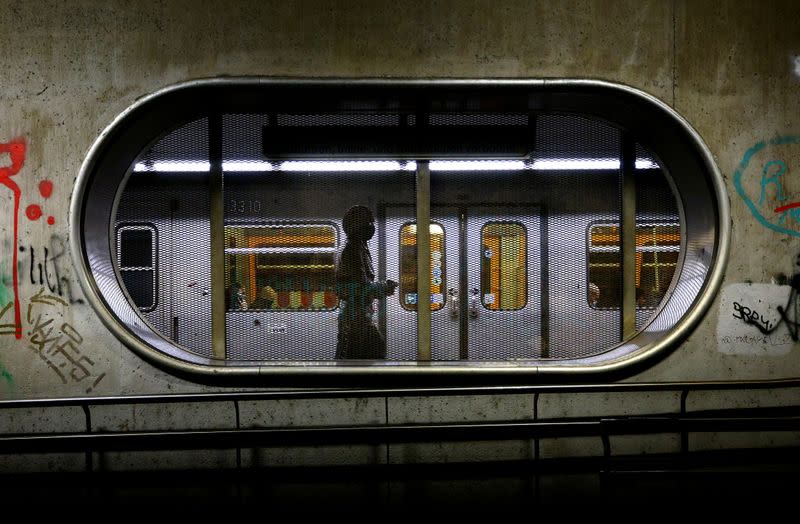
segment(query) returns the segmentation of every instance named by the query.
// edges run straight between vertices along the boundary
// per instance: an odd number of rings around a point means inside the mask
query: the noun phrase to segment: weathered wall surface
[[[0,156],[0,398],[11,398],[195,391],[203,388],[153,368],[124,347],[108,332],[82,296],[68,249],[69,206],[73,182],[89,149],[103,129],[138,98],[176,82],[224,75],[316,77],[513,78],[592,78],[622,83],[646,91],[675,108],[699,133],[709,147],[726,181],[732,209],[733,246],[721,296],[681,349],[633,380],[759,379],[800,376],[800,353],[785,322],[780,343],[765,342],[758,330],[736,318],[760,308],[772,311],[785,299],[784,287],[747,288],[746,283],[770,284],[775,275],[800,271],[795,262],[800,250],[800,216],[790,204],[800,200],[800,36],[793,22],[800,19],[800,3],[792,1],[645,0],[537,2],[533,1],[240,1],[4,1],[0,10]],[[22,330],[14,329],[18,311]],[[17,283],[12,272],[17,254]]]

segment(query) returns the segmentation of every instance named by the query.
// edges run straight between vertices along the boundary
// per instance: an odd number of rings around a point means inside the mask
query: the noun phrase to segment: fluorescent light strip
[[[510,170],[521,170],[525,168],[525,163],[520,160],[485,160],[463,161],[453,161],[433,160],[430,163],[430,171],[487,171]]]
[[[399,162],[395,161],[285,161],[280,164],[279,170],[293,172],[299,171],[304,172],[355,171],[353,172],[375,171],[394,171],[399,170],[401,166]]]
[[[223,171],[232,172],[260,172],[273,170],[273,164],[265,161],[247,161],[236,160],[232,161],[223,161],[222,165]]]
[[[608,159],[536,159],[531,165],[519,160],[467,160],[463,161],[431,160],[429,164],[430,171],[504,171],[530,169],[535,170],[612,170],[620,168],[620,161],[612,158]],[[402,163],[397,161],[285,161],[274,168],[272,163],[264,161],[251,161],[234,160],[223,162],[223,172],[260,172],[276,170],[291,172],[356,172],[416,170],[416,162],[412,161]],[[210,163],[205,161],[158,161],[151,164],[137,163],[134,168],[134,172],[210,172]],[[650,160],[637,158],[635,165],[637,169],[658,169],[658,165]]]
[[[206,172],[210,171],[210,162],[206,161],[156,161],[151,164],[137,163],[134,168],[135,172],[147,171],[148,172]]]
[[[336,247],[253,247],[251,248],[225,248],[224,252],[228,254],[265,254],[298,253],[303,254],[336,253]]]
[[[619,159],[607,158],[605,159],[540,159],[534,160],[532,169],[537,170],[613,170],[621,168]],[[658,165],[647,159],[636,159],[635,166],[636,169],[657,169]]]

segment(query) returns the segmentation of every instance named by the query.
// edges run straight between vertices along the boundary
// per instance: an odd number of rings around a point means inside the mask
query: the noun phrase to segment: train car
[[[175,350],[210,358],[222,356],[230,370],[235,362],[334,361],[342,309],[336,273],[346,238],[341,218],[354,204],[366,206],[376,220],[376,234],[368,242],[377,281],[393,280],[400,284],[394,296],[369,299],[386,346],[385,361],[515,362],[573,369],[584,359],[607,352],[660,316],[675,286],[708,281],[725,252],[724,203],[716,204],[713,167],[685,167],[680,182],[695,176],[708,178],[707,205],[718,217],[688,215],[671,170],[623,124],[547,100],[576,88],[566,81],[554,88],[531,82],[485,84],[478,90],[468,82],[359,82],[260,82],[231,79],[215,96],[238,99],[236,91],[261,89],[275,109],[260,113],[237,106],[222,113],[217,131],[209,115],[155,130],[156,141],[127,164],[117,203],[105,205],[116,211],[111,261],[127,295],[156,334],[174,343]],[[417,338],[418,250],[428,253],[430,347],[420,352]],[[225,296],[225,344],[212,348],[213,296]],[[222,246],[212,247],[214,232],[210,212],[213,200],[223,207]],[[214,191],[210,135],[219,139],[221,192]],[[702,266],[693,268],[685,247],[704,234]],[[429,218],[428,246],[418,246],[416,230],[419,207]],[[597,103],[616,89],[619,96],[637,96],[631,89],[595,83]],[[223,275],[214,288],[211,251],[224,249]],[[184,97],[212,86],[198,82],[173,89]],[[701,233],[692,231],[694,221],[717,220],[719,225]],[[103,166],[86,169],[86,192],[93,193],[92,169],[111,177]],[[242,286],[245,306],[230,303],[231,287]],[[631,283],[620,278],[622,264],[633,264]],[[630,260],[624,261],[623,238],[633,238]],[[263,291],[273,295],[270,303],[258,305]],[[535,108],[517,99],[538,97]],[[420,205],[419,184],[429,188]],[[315,107],[305,109],[302,98],[313,100]],[[600,298],[593,301],[589,287],[595,287]],[[416,180],[425,165],[426,180]],[[322,100],[332,90],[337,98]]]
[[[260,489],[296,495],[270,498],[275,505],[312,500],[296,480],[310,475],[347,492],[337,502],[371,497],[376,503],[455,502],[464,506],[575,495],[567,470],[585,472],[594,497],[616,497],[600,487],[598,471],[698,471],[722,465],[781,465],[796,473],[800,445],[797,293],[800,289],[798,186],[792,179],[800,156],[800,39],[781,24],[800,16],[797,3],[627,1],[587,3],[379,3],[355,7],[344,1],[101,4],[84,0],[68,5],[12,1],[1,6],[4,87],[0,107],[0,481],[24,499],[26,478],[43,487],[55,473],[78,474],[68,484],[111,489],[121,472],[183,472],[176,482],[195,480],[218,495],[271,467],[282,474],[258,480]],[[759,479],[762,495],[785,494],[784,484]],[[670,491],[662,484],[650,492],[625,486],[640,498]],[[719,495],[745,494],[736,477]],[[232,473],[222,485],[199,472]],[[497,483],[464,482],[473,470]]]

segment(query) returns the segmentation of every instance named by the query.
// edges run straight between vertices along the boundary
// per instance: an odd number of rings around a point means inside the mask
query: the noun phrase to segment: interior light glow
[[[229,161],[223,161],[222,165],[223,171],[232,172],[253,172],[270,171],[274,169],[272,163],[264,161],[254,161],[233,160]]]
[[[485,160],[463,161],[451,161],[433,160],[430,163],[430,171],[487,171],[510,170],[521,170],[525,168],[525,163],[520,160]]]
[[[154,172],[205,172],[210,171],[210,163],[206,161],[157,161],[151,163],[137,163],[134,168],[135,172],[143,171]]]
[[[537,170],[614,170],[620,168],[620,160],[612,158],[598,159],[538,159],[533,162],[532,169]],[[636,169],[655,169],[659,166],[648,159],[636,159],[635,166]]]
[[[620,168],[620,160],[612,158],[585,159],[538,159],[530,163],[519,160],[435,160],[429,161],[429,170],[434,171],[507,171],[528,169],[537,170],[615,170]],[[259,172],[277,170],[292,172],[330,172],[415,171],[418,165],[415,161],[400,162],[387,160],[365,161],[285,161],[276,167],[271,163],[266,161],[223,160],[223,172]],[[134,172],[210,172],[210,161],[158,161],[150,163],[138,162],[134,168]],[[649,159],[640,159],[635,162],[636,169],[659,169],[658,164]]]
[[[619,160],[615,159],[538,159],[533,162],[532,169],[537,170],[605,170],[618,169],[620,164]]]
[[[636,169],[657,169],[660,167],[656,163],[650,160],[644,159],[637,159],[635,163]]]
[[[351,171],[355,172],[370,171],[393,171],[401,169],[401,164],[396,161],[285,161],[280,164],[280,170],[285,171],[306,171],[310,172],[341,171]]]

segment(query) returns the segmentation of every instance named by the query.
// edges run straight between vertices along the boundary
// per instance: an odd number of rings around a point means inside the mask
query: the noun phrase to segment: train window
[[[635,286],[636,309],[654,309],[661,301],[667,292],[674,275],[680,251],[680,225],[675,223],[636,224]],[[619,225],[596,224],[589,227],[588,238],[588,276],[589,282],[587,300],[592,307],[603,309],[619,309],[621,302],[621,291],[620,271],[621,263],[620,248],[621,242]],[[599,296],[592,296],[592,284],[596,285]]]
[[[132,300],[141,311],[151,311],[156,307],[157,265],[157,256],[156,229],[152,224],[118,225],[116,234],[118,267],[122,280]]]
[[[487,309],[495,311],[519,310],[527,304],[527,273],[526,232],[523,224],[510,222],[492,222],[484,225],[481,234],[481,295],[483,306]]]
[[[402,308],[409,311],[417,311],[417,247],[416,224],[411,223],[402,225],[400,231],[400,248],[399,265],[400,269],[399,292],[399,298]],[[444,229],[440,224],[432,223],[430,227],[431,272],[430,295],[431,310],[436,311],[442,308],[445,302],[444,290],[446,289],[446,266]]]
[[[102,134],[84,162],[71,199],[71,246],[85,297],[121,341],[148,361],[185,376],[243,384],[241,378],[343,383],[380,378],[495,381],[496,376],[518,383],[545,374],[576,375],[641,368],[655,354],[674,350],[702,319],[722,281],[730,234],[727,189],[710,153],[695,130],[666,104],[631,87],[591,80],[436,81],[227,78],[187,82],[139,99]],[[337,292],[336,267],[344,246],[356,244],[359,281],[397,281],[395,295],[384,296],[385,287],[364,285],[364,304],[347,311]]]
[[[249,225],[226,226],[225,269],[227,306],[227,310],[259,310],[266,309],[289,310],[329,310],[335,308],[338,301],[335,289],[335,257],[338,243],[336,228],[330,224],[280,224],[276,225]],[[244,301],[238,303],[234,295],[238,288]]]

